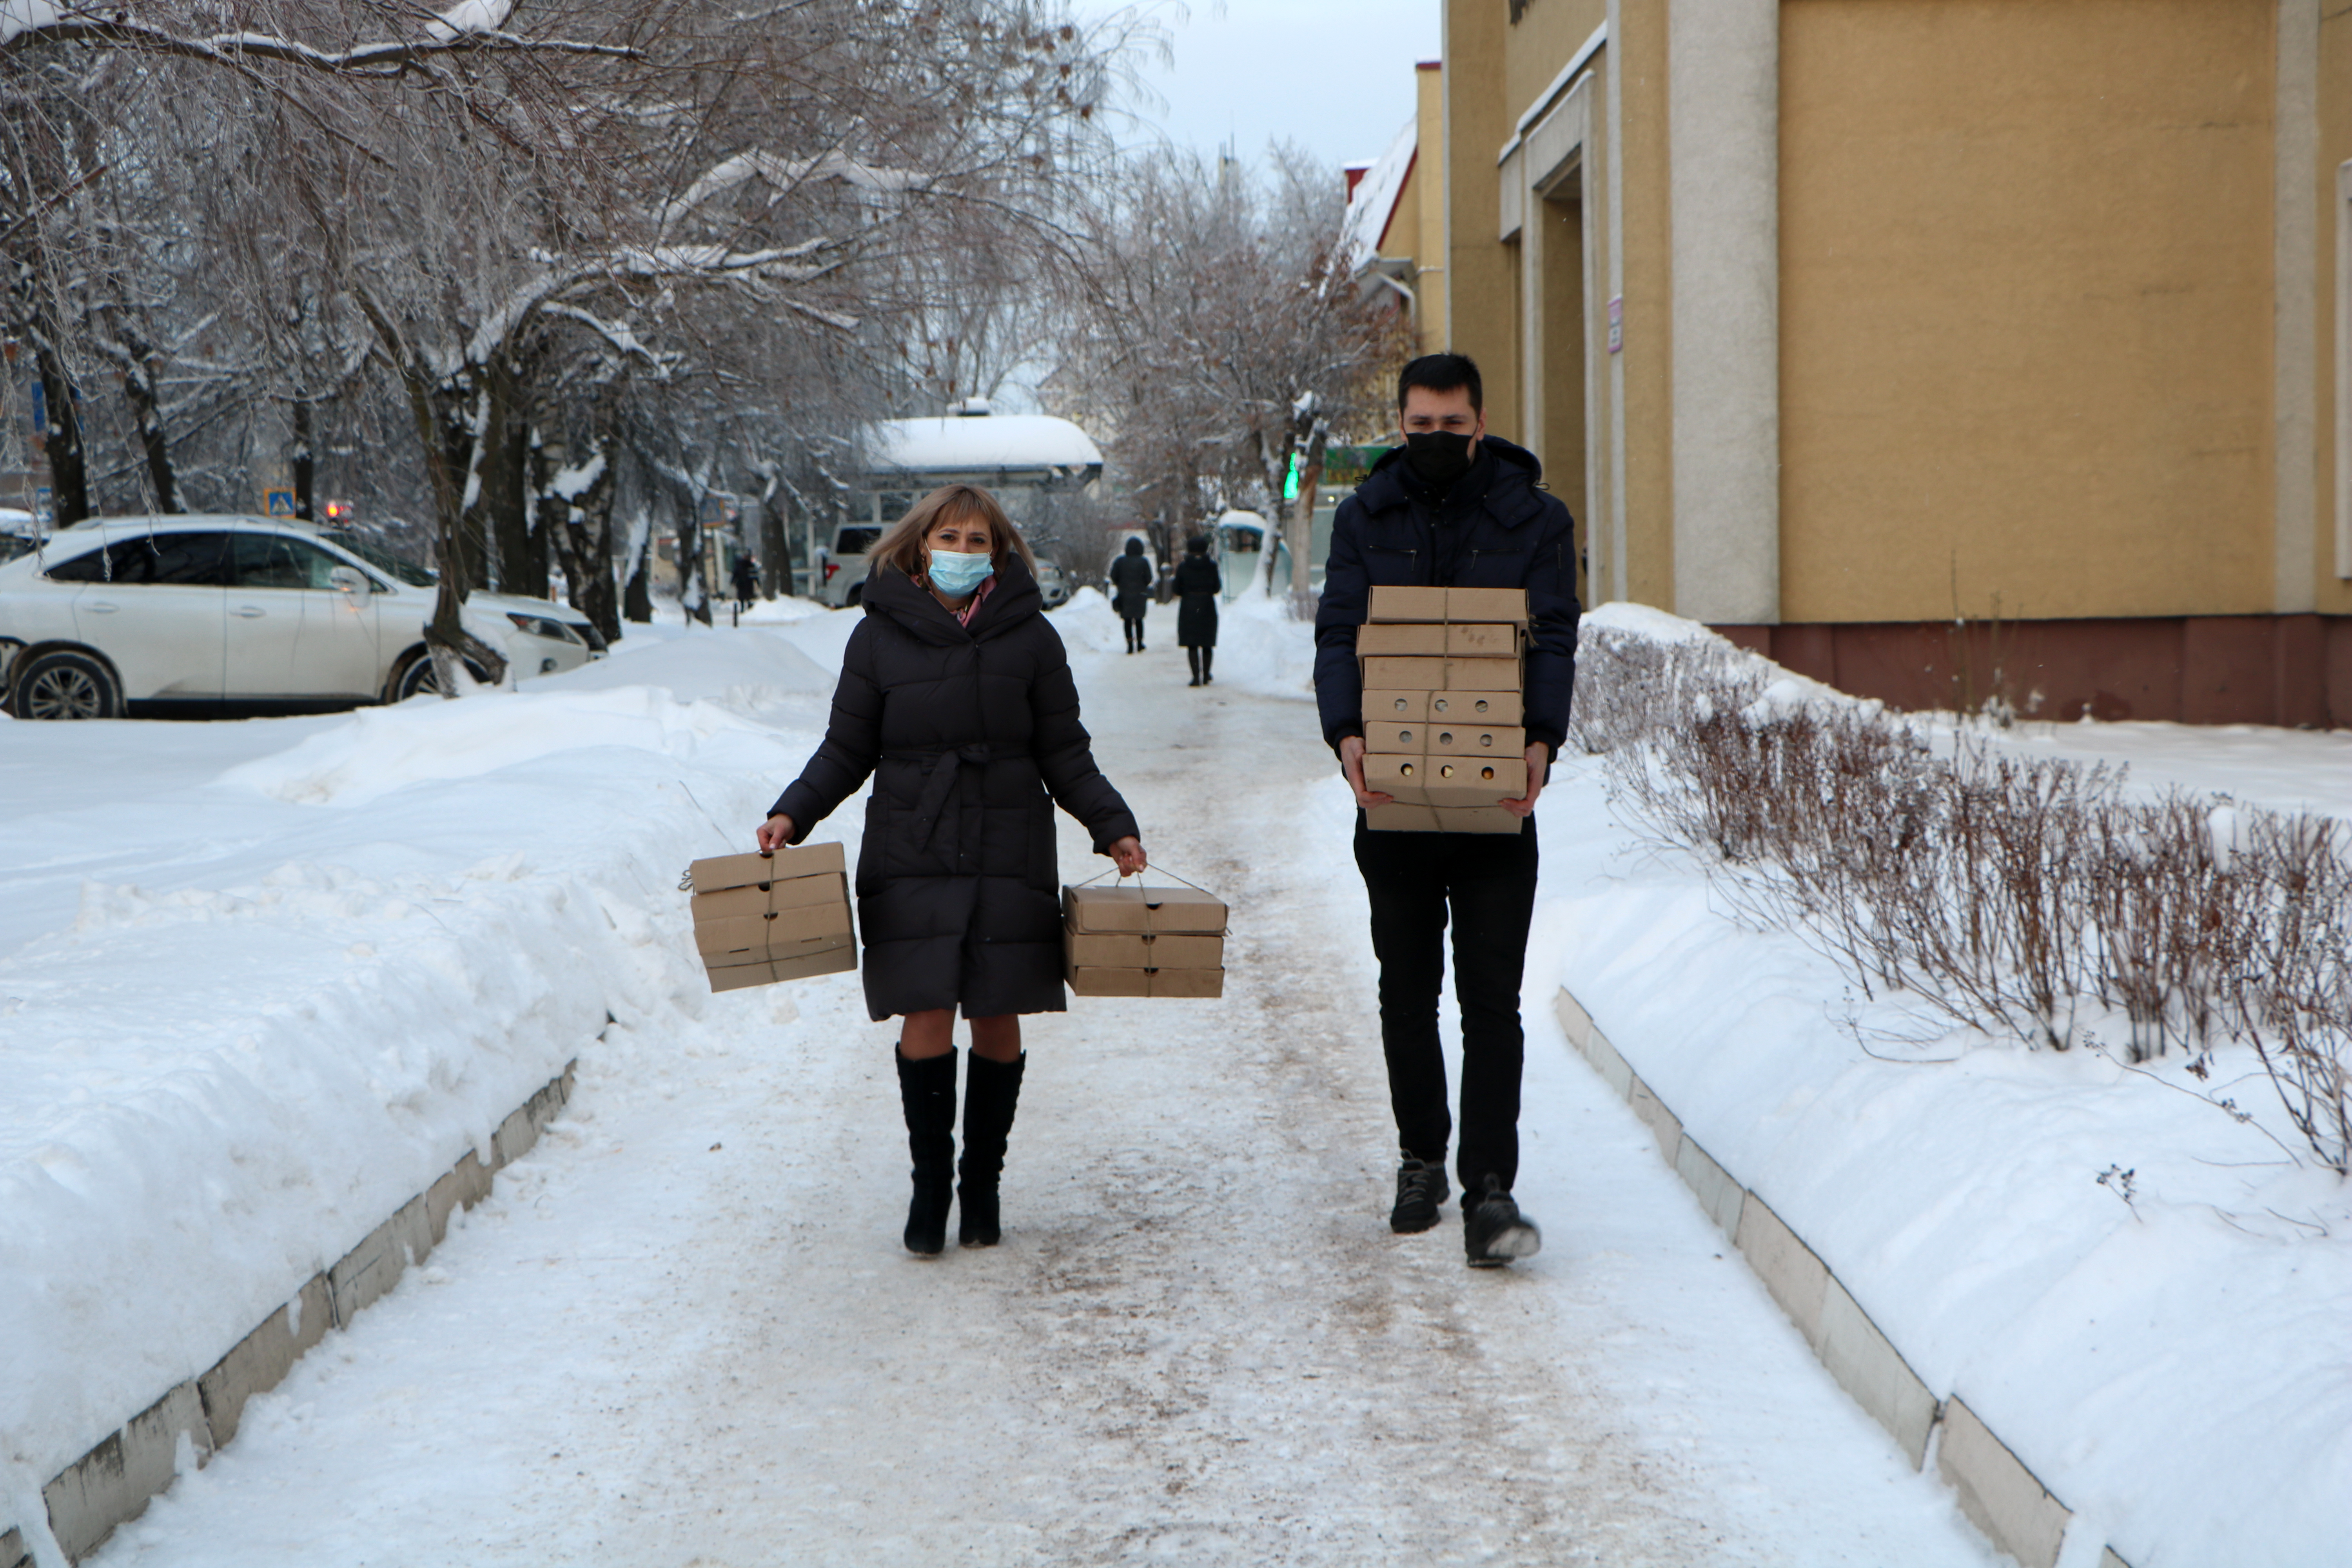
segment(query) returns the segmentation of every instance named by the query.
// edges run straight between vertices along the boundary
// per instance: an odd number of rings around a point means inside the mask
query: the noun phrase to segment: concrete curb
[[[469,1209],[490,1193],[496,1172],[528,1152],[569,1100],[574,1086],[576,1058],[502,1121],[493,1137],[491,1162],[485,1165],[472,1151],[328,1268],[306,1281],[297,1293],[205,1372],[176,1385],[49,1481],[42,1490],[49,1531],[69,1561],[79,1563],[171,1485],[177,1472],[183,1436],[199,1466],[234,1437],[248,1400],[277,1386],[307,1351],[389,1291],[405,1269],[421,1261],[446,1236],[450,1215],[461,1206]],[[35,1568],[34,1560],[18,1527],[0,1530],[0,1568]]]
[[[1703,1209],[1735,1245],[1838,1384],[1888,1431],[1916,1469],[1923,1468],[1931,1439],[1937,1436],[1937,1471],[1954,1488],[1964,1513],[2001,1550],[2028,1568],[2054,1568],[2073,1514],[1955,1393],[1939,1400],[1817,1255],[1764,1201],[1749,1191],[1683,1130],[1680,1121],[1608,1040],[1580,1004],[1563,986],[1554,1008],[1569,1040],[1655,1134],[1663,1154],[1697,1197]],[[2112,1548],[2105,1548],[2100,1568],[2130,1568]]]

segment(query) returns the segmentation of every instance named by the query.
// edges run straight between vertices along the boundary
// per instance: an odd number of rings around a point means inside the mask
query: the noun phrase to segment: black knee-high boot
[[[947,1217],[953,1190],[957,1067],[953,1050],[938,1057],[913,1061],[895,1051],[912,1163],[913,1191],[903,1238],[908,1250],[920,1255],[937,1255],[944,1249]]]
[[[1202,684],[1205,685],[1213,681],[1213,647],[1204,647],[1200,649]]]
[[[1202,650],[1197,647],[1188,646],[1185,649],[1192,675],[1191,685],[1196,687],[1202,684]]]
[[[965,1247],[993,1246],[1000,1240],[999,1182],[1025,1063],[1025,1054],[1007,1065],[983,1057],[975,1051],[971,1056],[964,1104],[963,1151],[961,1168],[959,1241]]]

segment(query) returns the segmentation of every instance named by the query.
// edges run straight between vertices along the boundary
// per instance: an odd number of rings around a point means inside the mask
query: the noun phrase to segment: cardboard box
[[[694,894],[689,903],[695,921],[753,916],[840,900],[845,897],[843,879],[821,875],[779,879],[765,888],[754,885]]]
[[[1086,933],[1065,931],[1066,960],[1070,969],[1221,969],[1223,965],[1223,937],[1175,933],[1123,932]]]
[[[1416,722],[1428,717],[1431,693],[1425,690],[1397,690],[1367,689],[1362,694],[1362,712],[1365,719],[1403,723]]]
[[[1449,650],[1450,627],[1439,623],[1367,624],[1359,629],[1356,647],[1360,657],[1386,655],[1444,657]]]
[[[1528,624],[1526,593],[1523,589],[1489,589],[1455,587],[1445,589],[1444,620],[1464,623],[1505,623],[1523,627]]]
[[[1518,691],[1502,692],[1436,692],[1426,695],[1424,717],[1432,721],[1470,721],[1494,725],[1519,725],[1522,716],[1522,703]]]
[[[701,894],[749,886],[767,889],[776,881],[816,876],[825,873],[845,874],[846,865],[843,846],[835,841],[779,850],[772,856],[756,852],[711,858],[694,861],[689,869],[693,893]]]
[[[1442,623],[1447,620],[1448,590],[1442,587],[1375,586],[1370,589],[1367,623],[1427,622]],[[1507,616],[1477,616],[1486,620],[1506,620]]]
[[[1227,907],[1212,894],[1191,887],[1152,888],[1115,886],[1064,887],[1063,897],[1066,928],[1080,933],[1145,932],[1223,936],[1227,929]]]
[[[1445,689],[1449,660],[1440,658],[1392,656],[1374,656],[1362,658],[1362,685],[1367,689],[1399,690],[1429,692]]]
[[[1503,756],[1523,759],[1527,744],[1524,730],[1519,728],[1465,725],[1442,722],[1417,727],[1415,731],[1425,736],[1424,751],[1433,755]]]
[[[1367,828],[1376,831],[1412,831],[1432,832],[1440,831],[1435,809],[1424,805],[1400,803],[1366,808]]]
[[[1426,805],[1430,804],[1423,791],[1429,773],[1429,759],[1420,754],[1390,754],[1368,752],[1362,761],[1366,789],[1392,795],[1400,804]]]
[[[1428,726],[1421,723],[1396,723],[1371,721],[1365,725],[1365,740],[1368,752],[1393,754],[1418,754],[1426,751]]]
[[[1074,994],[1093,997],[1110,997],[1209,999],[1223,995],[1224,974],[1223,969],[1179,969],[1075,968],[1068,972],[1067,982]]]
[[[1454,657],[1504,657],[1517,658],[1523,652],[1520,627],[1507,624],[1475,624],[1453,623],[1444,627],[1444,654]],[[1401,652],[1418,650],[1397,649]]]
[[[781,911],[698,921],[695,927],[696,942],[708,965],[727,962],[713,955],[766,949],[772,956],[794,956],[816,944],[845,944],[854,935],[850,910],[845,900]]]
[[[795,979],[856,971],[858,957],[854,943],[841,947],[794,960],[781,960],[708,970],[713,994]]]
[[[1432,756],[1420,759],[1420,790],[1427,804],[1442,807],[1493,806],[1501,800],[1523,798],[1528,785],[1527,766],[1523,757],[1485,759]]]
[[[716,993],[818,974],[849,972],[856,967],[856,941],[842,845],[829,842],[774,853],[716,857],[694,862],[689,869],[696,945]]]
[[[1477,807],[1441,807],[1433,809],[1438,831],[1454,834],[1518,834],[1523,831],[1525,820],[1498,805]]]
[[[1521,665],[1516,658],[1449,658],[1443,661],[1444,673],[1442,688],[1450,691],[1474,690],[1518,692],[1521,688]]]

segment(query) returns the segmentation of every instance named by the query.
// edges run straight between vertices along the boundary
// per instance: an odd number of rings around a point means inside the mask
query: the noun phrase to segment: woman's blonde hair
[[[911,579],[920,578],[923,563],[923,541],[935,527],[946,522],[984,521],[990,529],[992,563],[1001,573],[1008,555],[1017,555],[1034,578],[1035,563],[1031,549],[1000,503],[985,489],[960,482],[938,489],[920,500],[884,533],[869,552],[869,560],[893,565]]]

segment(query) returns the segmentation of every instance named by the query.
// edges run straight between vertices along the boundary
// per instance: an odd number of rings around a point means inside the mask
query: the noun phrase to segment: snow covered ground
[[[109,1543],[104,1563],[1441,1562],[1979,1564],[1990,1559],[1952,1506],[1836,1388],[1655,1152],[1647,1131],[1573,1058],[1549,1016],[1552,976],[1593,969],[1580,945],[1612,829],[1572,784],[1545,813],[1548,903],[1531,983],[1526,1205],[1549,1228],[1544,1255],[1499,1277],[1462,1268],[1457,1224],[1403,1239],[1384,1227],[1392,1163],[1360,891],[1345,848],[1349,809],[1304,700],[1304,627],[1236,606],[1216,688],[1187,690],[1170,611],[1155,611],[1149,656],[1123,657],[1108,607],[1084,595],[1060,615],[1106,768],[1139,807],[1156,861],[1226,892],[1235,907],[1230,994],[1219,1003],[1085,1002],[1031,1028],[1032,1068],[1007,1179],[1007,1245],[919,1262],[898,1246],[906,1180],[887,1028],[866,1020],[854,975],[710,997],[694,964],[677,876],[687,858],[739,844],[812,745],[850,616],[633,635],[614,658],[521,691],[339,718],[232,725],[10,726],[0,759],[0,1508],[30,1520],[38,1482],[167,1384],[204,1366],[576,1055],[572,1109],[420,1270],[247,1408],[238,1440]],[[1098,865],[1065,833],[1066,874]],[[820,831],[856,843],[848,810]]]

